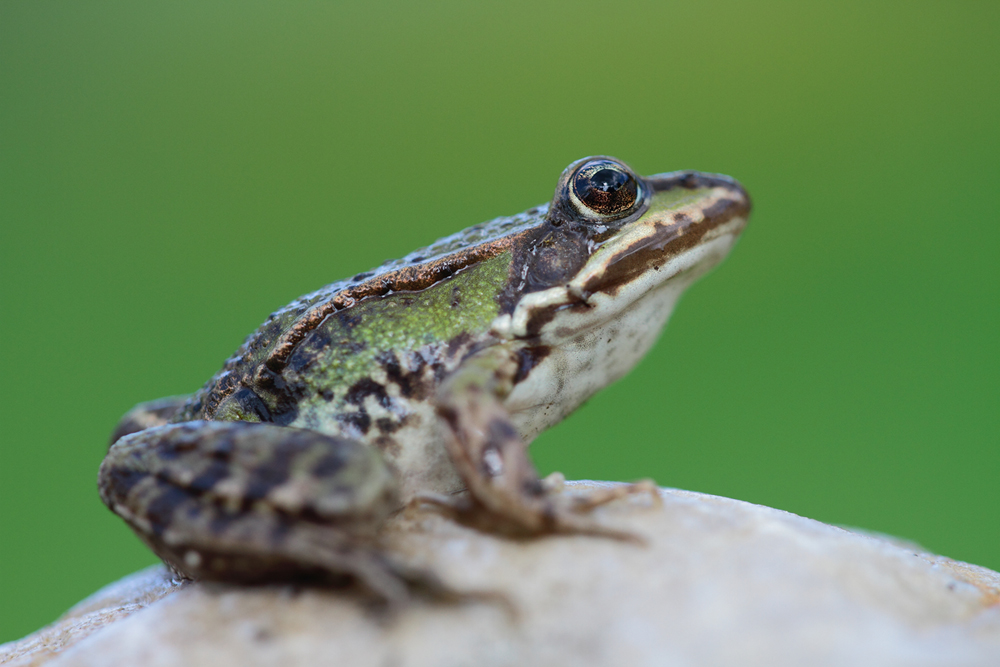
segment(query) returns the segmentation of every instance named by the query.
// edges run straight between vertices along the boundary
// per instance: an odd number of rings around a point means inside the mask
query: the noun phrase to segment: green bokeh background
[[[623,158],[644,174],[690,168],[734,174],[756,202],[751,223],[731,258],[684,297],[663,339],[635,371],[536,442],[534,456],[543,473],[559,468],[571,478],[656,479],[658,483],[761,503],[817,519],[905,536],[945,555],[1000,569],[1000,316],[1000,56],[1000,3],[988,2],[825,3],[773,2],[763,5],[730,2],[282,3],[5,2],[0,11],[0,642],[28,633],[101,586],[155,559],[97,500],[95,474],[116,419],[137,401],[195,390],[270,311],[299,295],[471,224],[547,201],[561,168],[578,157],[602,152]]]

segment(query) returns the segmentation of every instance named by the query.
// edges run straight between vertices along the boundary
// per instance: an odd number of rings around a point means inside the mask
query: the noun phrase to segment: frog
[[[561,476],[540,477],[527,451],[533,439],[633,368],[655,342],[684,290],[726,256],[747,224],[751,206],[746,189],[726,175],[680,170],[643,178],[617,158],[600,155],[574,161],[559,175],[552,201],[515,215],[477,224],[397,259],[299,298],[271,314],[202,388],[192,394],[139,404],[120,420],[98,473],[101,500],[180,578],[248,583],[293,580],[354,581],[385,599],[399,600],[430,578],[395,555],[382,537],[383,526],[402,509],[426,502],[479,530],[526,540],[564,533],[627,538],[631,534],[597,520],[592,510],[600,504],[649,489],[642,482],[574,497],[561,492]]]

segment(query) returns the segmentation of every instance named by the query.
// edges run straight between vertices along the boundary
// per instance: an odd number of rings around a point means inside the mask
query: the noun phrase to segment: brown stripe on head
[[[680,187],[691,189],[711,188],[711,193],[695,205],[650,216],[644,233],[627,243],[616,243],[614,239],[608,243],[609,249],[613,249],[604,271],[591,277],[585,284],[584,291],[591,293],[602,291],[614,294],[618,288],[650,270],[659,270],[662,265],[699,244],[708,235],[734,219],[748,219],[750,208],[749,197],[740,185],[730,180],[688,172],[676,178],[650,180],[658,192]]]

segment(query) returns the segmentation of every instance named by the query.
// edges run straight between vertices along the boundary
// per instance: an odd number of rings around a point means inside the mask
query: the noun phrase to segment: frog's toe
[[[571,496],[573,510],[580,512],[585,512],[614,501],[635,496],[648,496],[653,506],[661,508],[663,504],[658,485],[651,479],[645,479],[634,483],[617,485],[593,491],[588,493]]]
[[[546,493],[555,493],[560,492],[564,489],[566,481],[565,475],[562,473],[557,471],[551,473],[540,480],[541,490]]]
[[[426,508],[430,508],[451,519],[457,519],[473,510],[473,504],[466,494],[448,495],[426,492],[422,492],[415,495],[408,503],[404,511],[409,516],[413,516],[419,511]]]

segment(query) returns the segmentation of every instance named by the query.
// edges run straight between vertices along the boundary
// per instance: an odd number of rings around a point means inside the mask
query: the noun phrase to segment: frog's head
[[[687,171],[641,177],[616,158],[597,156],[575,161],[561,175],[543,224],[515,261],[515,274],[522,279],[510,287],[506,311],[494,324],[494,331],[505,338],[532,338],[546,344],[560,343],[632,313],[625,326],[654,328],[658,332],[682,290],[724,258],[746,224],[750,209],[750,199],[740,184],[726,176]]]

